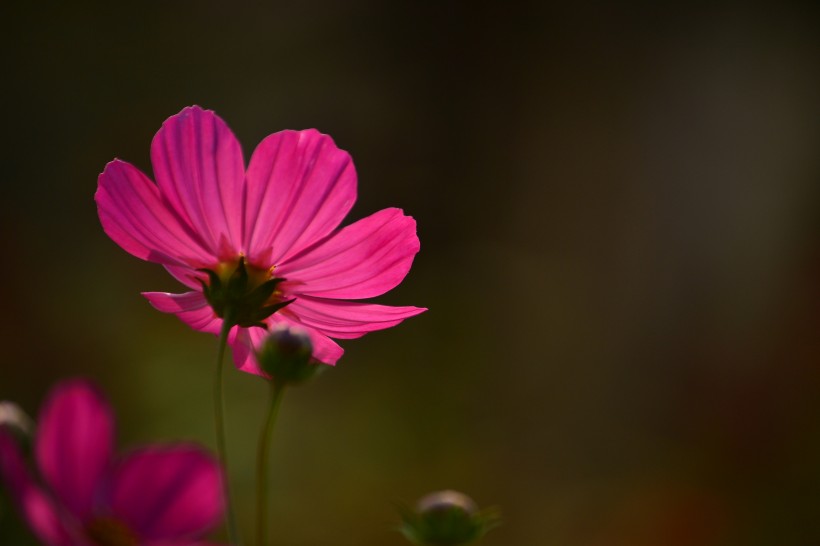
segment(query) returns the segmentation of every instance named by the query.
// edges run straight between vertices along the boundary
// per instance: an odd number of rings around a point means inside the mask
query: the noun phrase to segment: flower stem
[[[267,415],[260,438],[258,447],[257,470],[257,546],[266,546],[268,539],[268,516],[267,518],[269,484],[268,474],[269,450],[276,420],[286,384],[271,380],[271,396]]]
[[[226,511],[227,528],[230,544],[236,546],[240,545],[235,516],[231,500],[228,473],[228,462],[226,442],[224,411],[223,376],[223,362],[228,336],[233,324],[226,312],[223,322],[218,342],[217,361],[213,392],[214,400],[214,414],[218,456],[223,470],[223,494]]]

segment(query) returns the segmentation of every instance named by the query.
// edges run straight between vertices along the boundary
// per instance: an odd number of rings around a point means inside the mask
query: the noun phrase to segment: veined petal
[[[37,462],[42,476],[51,489],[66,508],[80,520],[86,520],[93,506],[103,476],[109,469],[112,454],[114,435],[114,419],[109,404],[98,390],[83,380],[69,380],[59,384],[54,388],[41,409],[35,446]]]
[[[227,125],[214,112],[193,106],[167,119],[152,141],[151,156],[155,177],[163,196],[180,217],[185,218],[194,231],[201,235],[210,252],[220,257],[227,253],[235,255],[241,248],[243,213],[244,162],[240,145]]]
[[[252,328],[235,328],[229,341],[235,366],[238,369],[245,372],[267,377],[258,365],[254,352],[267,334],[267,330],[257,327]],[[268,320],[272,322],[273,318]]]
[[[341,339],[347,339],[358,338],[369,332],[385,329],[397,325],[405,319],[422,313],[427,309],[408,306],[404,307],[387,306],[374,304],[342,301],[301,296],[289,306],[289,311],[299,316],[301,324],[309,326],[328,336]]]
[[[95,195],[100,220],[105,232],[126,251],[141,259],[169,265],[186,265],[196,267],[214,262],[215,257],[202,245],[202,240],[188,228],[175,212],[169,209],[163,200],[156,185],[134,166],[119,160],[108,163],[98,179],[98,188]]]
[[[171,275],[181,283],[186,286],[197,290],[201,290],[201,284],[195,279],[204,277],[201,273],[197,273],[196,270],[188,266],[175,266],[166,264],[164,267]]]
[[[407,274],[420,247],[416,231],[416,221],[396,208],[385,209],[345,227],[327,238],[277,266],[277,274],[296,284],[293,292],[312,296],[343,299],[361,299],[381,295],[398,285]]]
[[[194,539],[200,537],[217,524],[223,512],[221,473],[218,463],[199,447],[186,445],[147,448],[133,453],[121,462],[114,473],[111,484],[110,505],[113,515],[125,523],[146,541],[186,538]]]
[[[267,322],[269,326],[268,331],[262,328],[238,329],[237,333],[233,339],[229,339],[235,364],[239,370],[267,377],[265,373],[261,370],[255,356],[255,351],[264,341],[269,331],[282,324],[299,327],[309,334],[313,347],[312,359],[333,366],[343,354],[343,349],[327,336],[315,329],[279,314],[275,314]]]
[[[201,292],[188,292],[181,294],[176,294],[156,292],[146,292],[142,295],[147,298],[153,307],[163,312],[176,314],[181,320],[196,330],[217,334],[221,331],[222,320],[214,312]]]
[[[250,263],[264,262],[276,263],[306,247],[330,233],[338,226],[355,202],[357,178],[352,161],[348,153],[337,148],[330,137],[311,129],[302,131],[284,131],[270,135],[261,142],[253,153],[247,172],[247,191],[245,209],[245,250]]]
[[[80,543],[69,529],[67,522],[60,516],[59,509],[47,495],[43,493],[32,478],[15,440],[4,428],[0,425],[0,476],[29,526],[39,540],[49,546],[75,546]]]
[[[334,366],[339,359],[343,355],[344,351],[341,347],[321,331],[303,323],[299,322],[290,321],[291,325],[295,325],[306,331],[310,336],[313,347],[312,358],[315,360],[324,364]]]

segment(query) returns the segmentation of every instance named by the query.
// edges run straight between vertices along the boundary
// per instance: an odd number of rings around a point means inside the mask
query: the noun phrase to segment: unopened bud
[[[452,490],[446,490],[429,494],[420,499],[417,504],[417,512],[422,513],[451,510],[452,509],[460,509],[467,514],[471,516],[478,512],[478,508],[473,500],[465,494]]]
[[[257,357],[260,367],[276,381],[285,384],[296,384],[304,382],[315,374],[322,365],[311,361],[312,353],[312,345],[309,335],[303,330],[286,326],[279,326],[268,335],[257,353]]]
[[[448,490],[429,494],[419,500],[415,511],[402,510],[403,525],[399,529],[408,540],[418,545],[441,546],[453,546],[471,543],[479,539],[489,530],[499,524],[498,514],[494,510],[480,512],[474,501],[464,493]]]
[[[31,443],[31,436],[34,428],[34,424],[32,420],[17,404],[7,401],[0,401],[0,430],[6,430],[24,449],[28,450]]]

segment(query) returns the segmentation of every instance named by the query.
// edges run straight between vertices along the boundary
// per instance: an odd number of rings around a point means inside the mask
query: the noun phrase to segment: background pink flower
[[[414,307],[395,307],[349,301],[378,296],[397,286],[406,275],[419,248],[414,220],[396,208],[385,209],[343,228],[337,229],[356,199],[356,174],[349,154],[337,148],[330,137],[314,130],[277,132],[265,138],[253,153],[246,171],[240,145],[228,127],[215,113],[193,106],[168,119],[152,141],[151,154],[156,184],[133,166],[120,160],[111,161],[100,176],[96,199],[100,219],[106,233],[124,249],[138,258],[163,264],[171,274],[193,290],[184,294],[144,293],[157,310],[176,314],[194,329],[217,334],[223,323],[202,292],[205,268],[227,278],[242,259],[252,282],[258,285],[275,278],[285,279],[266,303],[271,305],[294,301],[264,320],[265,325],[298,325],[310,334],[316,360],[333,365],[344,352],[331,338],[348,339],[395,325],[426,309]],[[237,368],[261,375],[251,349],[259,345],[266,329],[235,327],[229,338]]]
[[[35,458],[45,489],[41,488],[31,475],[13,435],[0,425],[0,475],[35,535],[47,546],[181,546],[206,545],[200,539],[220,521],[223,510],[220,469],[217,463],[202,449],[191,445],[152,446],[135,451],[122,458],[113,458],[114,422],[112,411],[101,393],[84,380],[62,382],[54,389],[41,409],[35,444]]]

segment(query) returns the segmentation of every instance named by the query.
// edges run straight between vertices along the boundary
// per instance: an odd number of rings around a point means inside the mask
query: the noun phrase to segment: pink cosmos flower
[[[100,393],[84,380],[70,380],[55,387],[41,410],[34,446],[34,455],[45,489],[32,477],[20,449],[8,428],[0,425],[0,475],[37,538],[46,546],[205,546],[202,537],[220,522],[223,510],[221,476],[218,464],[203,450],[191,445],[152,446],[135,451],[122,458],[113,458],[114,419],[109,405]]]
[[[156,184],[134,166],[117,159],[108,164],[100,177],[95,197],[104,231],[125,250],[138,258],[162,264],[173,276],[193,290],[182,294],[144,293],[157,310],[175,314],[194,329],[219,334],[229,303],[235,315],[229,338],[237,368],[264,376],[256,362],[253,349],[261,344],[268,328],[280,325],[299,326],[310,334],[316,360],[333,366],[344,351],[330,338],[349,339],[396,325],[426,309],[414,307],[396,307],[350,301],[378,296],[397,286],[407,274],[419,247],[414,220],[396,208],[387,208],[343,228],[338,227],[356,200],[357,177],[349,154],[337,148],[331,138],[314,130],[278,132],[263,139],[252,155],[246,170],[239,142],[221,118],[194,105],[167,120],[152,141],[151,156]],[[231,299],[236,291],[227,287],[242,278],[243,304]]]

